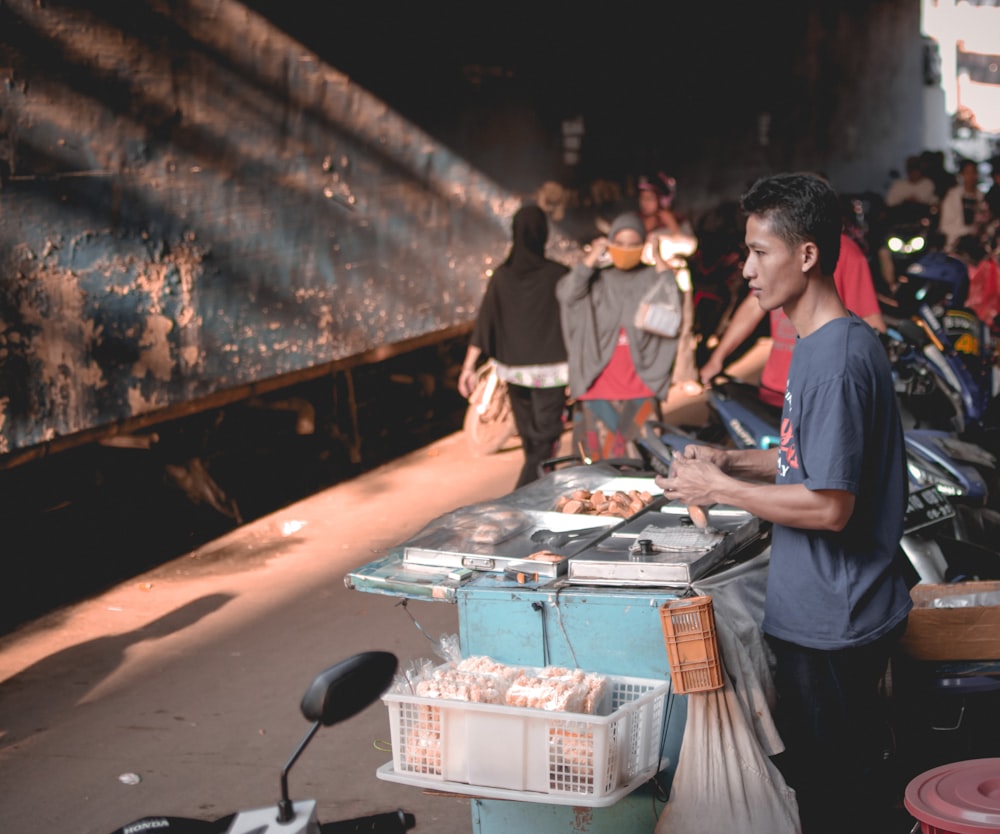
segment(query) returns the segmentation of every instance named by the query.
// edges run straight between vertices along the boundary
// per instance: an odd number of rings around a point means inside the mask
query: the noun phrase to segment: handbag
[[[658,279],[641,299],[636,312],[634,323],[636,327],[662,337],[675,338],[679,333],[682,317],[680,291],[672,272],[664,272],[659,275]]]

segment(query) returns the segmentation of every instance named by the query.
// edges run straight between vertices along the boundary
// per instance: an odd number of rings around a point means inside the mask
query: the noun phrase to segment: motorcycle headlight
[[[910,251],[915,252],[920,252],[924,248],[926,243],[925,238],[921,236],[917,236],[910,240],[909,245]]]
[[[933,486],[941,494],[952,497],[960,497],[966,495],[966,489],[952,478],[947,471],[932,461],[927,459],[913,450],[908,448],[907,457],[907,467],[911,482],[918,488]]]
[[[893,252],[899,253],[898,252],[902,251],[905,242],[900,238],[896,236],[892,236],[887,241],[887,247]]]

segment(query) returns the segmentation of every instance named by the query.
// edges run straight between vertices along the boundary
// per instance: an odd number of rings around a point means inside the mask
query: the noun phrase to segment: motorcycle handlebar
[[[400,809],[393,812],[382,813],[353,819],[320,824],[321,834],[402,834],[416,825],[415,816]]]

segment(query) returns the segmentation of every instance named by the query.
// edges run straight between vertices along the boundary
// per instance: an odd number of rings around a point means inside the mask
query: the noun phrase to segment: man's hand
[[[718,352],[713,352],[699,371],[699,377],[702,384],[706,386],[711,386],[715,378],[723,372],[723,358],[716,353]]]
[[[469,399],[474,391],[477,379],[476,370],[463,368],[460,373],[458,381],[458,388],[459,392],[464,398]]]
[[[686,447],[684,457],[675,453],[670,476],[657,476],[655,482],[658,487],[662,488],[666,497],[672,501],[678,501],[686,505],[701,505],[705,506],[718,503],[715,494],[721,478],[725,477],[723,468],[726,452],[722,450],[704,446],[691,445]]]
[[[690,444],[685,447],[683,454],[683,458],[691,460],[697,460],[707,462],[717,466],[722,472],[727,472],[729,454],[726,450],[711,446],[694,444]],[[680,455],[675,455],[675,458],[680,458]]]

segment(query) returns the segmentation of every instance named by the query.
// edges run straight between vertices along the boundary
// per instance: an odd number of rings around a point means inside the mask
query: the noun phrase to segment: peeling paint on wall
[[[282,378],[472,321],[481,298],[487,271],[506,248],[508,221],[518,201],[349,80],[235,1],[193,0],[180,9],[164,0],[74,6],[9,0],[0,9],[0,354],[0,455],[195,402],[265,380]]]

